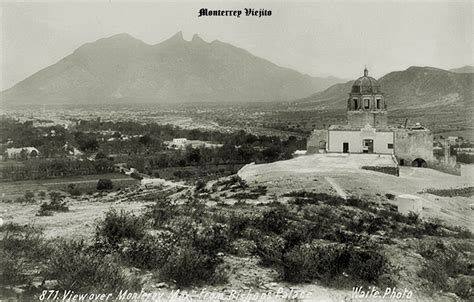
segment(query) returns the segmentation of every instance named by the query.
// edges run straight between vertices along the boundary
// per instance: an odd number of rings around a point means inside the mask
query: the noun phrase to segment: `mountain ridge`
[[[118,34],[84,44],[56,63],[41,70],[21,81],[9,89],[2,92],[2,103],[46,103],[94,102],[98,101],[111,102],[122,99],[137,100],[189,102],[216,101],[221,102],[271,100],[287,100],[306,96],[313,92],[326,88],[340,80],[333,77],[313,77],[288,68],[279,66],[265,59],[255,56],[246,50],[218,40],[206,42],[196,33],[189,42],[184,39],[181,31],[155,45],[148,44],[126,33]]]
[[[468,73],[456,73],[438,68],[426,66],[412,66],[404,70],[391,72],[381,77],[378,81],[384,94],[389,110],[425,108],[446,106],[472,108],[474,105],[474,74]],[[338,83],[320,92],[317,92],[307,97],[295,101],[294,105],[301,108],[312,107],[319,107],[319,109],[341,109],[345,108],[349,93],[355,79],[344,83]]]

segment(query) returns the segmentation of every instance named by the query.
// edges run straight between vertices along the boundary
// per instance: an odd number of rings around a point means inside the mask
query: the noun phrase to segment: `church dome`
[[[372,77],[368,76],[368,71],[366,67],[364,70],[364,76],[363,76],[359,78],[353,83],[352,88],[352,93],[360,93],[364,94],[369,93],[369,94],[376,93],[380,93],[380,87],[376,79]]]

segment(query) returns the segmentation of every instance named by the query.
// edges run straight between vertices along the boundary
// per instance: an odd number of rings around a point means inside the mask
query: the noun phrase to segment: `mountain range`
[[[413,66],[403,71],[397,71],[388,73],[379,79],[378,82],[385,97],[389,109],[395,110],[400,109],[433,108],[437,107],[441,109],[446,106],[457,107],[461,110],[464,108],[472,108],[474,105],[474,73],[459,73],[431,67],[421,67]],[[347,104],[348,94],[351,90],[354,80],[343,83],[336,84],[323,91],[315,93],[305,98],[296,101],[293,105],[300,108],[317,109],[345,109]]]
[[[292,106],[310,109],[343,109],[353,82],[331,77],[312,77],[287,68],[278,66],[243,49],[216,40],[208,43],[195,34],[191,41],[184,40],[181,32],[156,45],[150,45],[127,34],[120,34],[85,44],[55,64],[41,70],[0,94],[3,105],[14,104],[75,104],[124,102],[175,103],[215,102],[293,101]],[[461,108],[472,107],[474,98],[474,66],[466,66],[448,71],[431,67],[418,67],[414,66],[402,71],[390,72],[378,80],[385,95],[389,109],[406,109],[450,106]]]
[[[311,77],[290,69],[278,66],[264,59],[255,56],[245,50],[217,40],[208,43],[195,34],[191,41],[184,40],[181,31],[172,37],[156,45],[149,45],[127,34],[120,34],[83,45],[55,64],[41,70],[3,92],[1,97],[4,104],[34,104],[115,102],[120,101],[143,102],[198,102],[211,101],[223,103],[227,102],[278,101],[304,97],[342,81],[336,78]]]

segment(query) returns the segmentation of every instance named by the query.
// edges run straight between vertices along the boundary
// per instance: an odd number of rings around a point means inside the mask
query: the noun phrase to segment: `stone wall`
[[[425,160],[427,163],[434,162],[433,151],[433,134],[427,129],[421,130],[399,129],[394,130],[394,152],[398,159],[400,165],[411,166],[413,161],[418,158]]]
[[[307,154],[315,153],[326,152],[327,143],[328,139],[328,130],[322,129],[316,129],[314,130],[313,130],[310,136],[307,140]]]
[[[394,167],[386,166],[363,166],[360,168],[367,170],[369,170],[379,172],[396,176],[399,176],[399,168],[398,166]]]

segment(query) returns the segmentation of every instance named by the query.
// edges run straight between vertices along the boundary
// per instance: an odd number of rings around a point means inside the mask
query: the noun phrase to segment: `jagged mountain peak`
[[[216,40],[210,44],[195,33],[190,41],[184,41],[182,31],[162,42],[154,45],[150,45],[125,33],[115,35],[82,45],[71,55],[29,77],[2,93],[2,103],[69,103],[112,102],[119,99],[124,99],[134,102],[206,102],[210,101],[227,102],[248,102],[265,100],[281,101],[303,97],[326,88],[339,81],[335,79],[309,77],[291,69],[280,67],[264,59],[253,56],[245,50]]]

